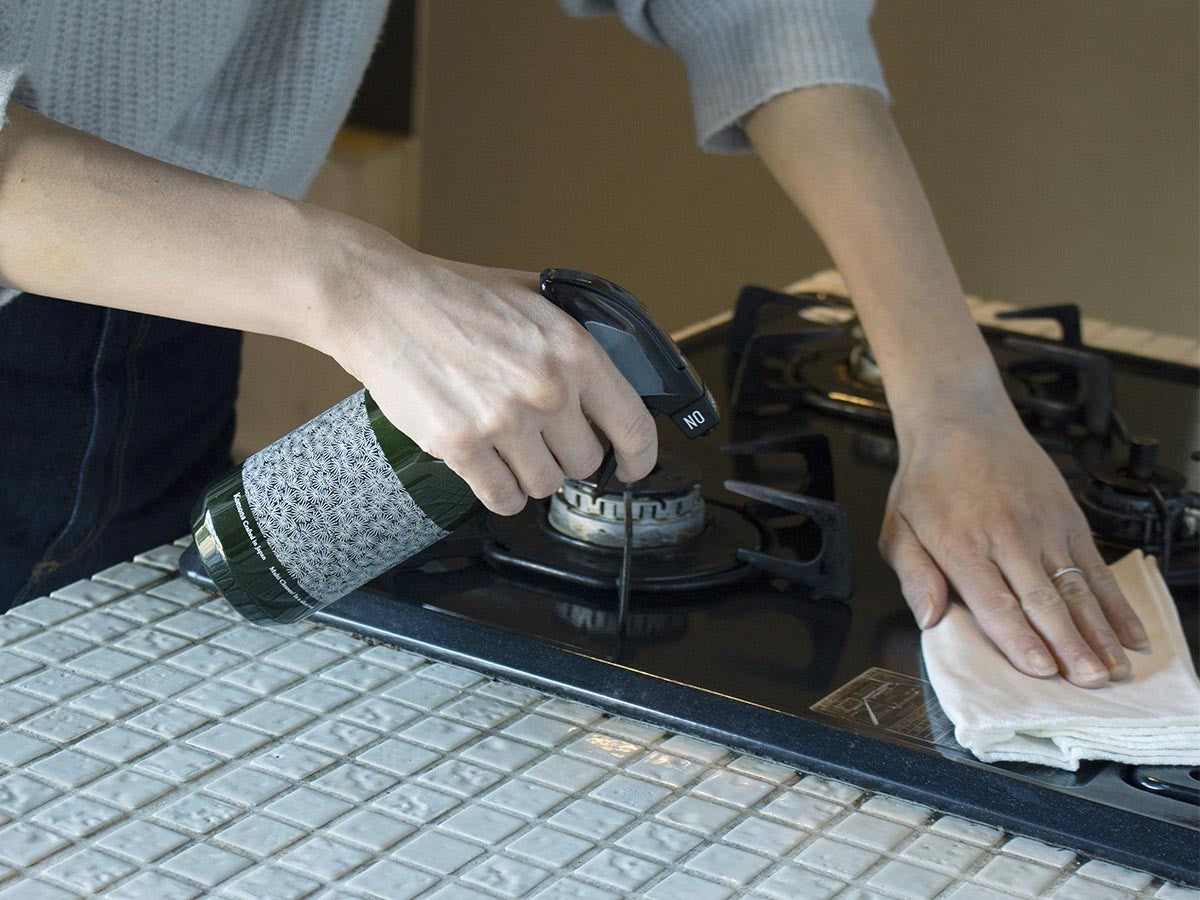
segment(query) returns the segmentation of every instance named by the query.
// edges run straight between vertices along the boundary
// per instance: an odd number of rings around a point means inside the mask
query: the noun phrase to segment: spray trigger
[[[615,474],[616,464],[615,450],[610,444],[605,450],[600,466],[594,474],[582,481],[588,493],[597,496],[607,492],[607,486]]]
[[[663,412],[687,438],[692,439],[709,434],[719,422],[719,414],[712,396],[673,340],[650,316],[637,298],[614,283],[590,274],[573,270],[550,268],[540,273],[540,293],[579,322],[598,343],[621,373],[637,392],[653,416]],[[615,451],[609,446],[598,471],[584,482],[594,494],[604,493],[616,469]]]

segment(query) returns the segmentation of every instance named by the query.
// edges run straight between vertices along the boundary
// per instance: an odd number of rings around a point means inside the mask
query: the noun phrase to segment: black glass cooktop
[[[715,394],[724,419],[711,437],[688,443],[671,428],[660,428],[664,458],[679,457],[698,467],[711,522],[714,511],[749,512],[722,583],[662,589],[637,577],[670,570],[671,557],[635,551],[630,609],[619,618],[615,587],[559,579],[536,559],[511,561],[514,527],[536,542],[547,501],[531,504],[518,521],[470,523],[442,543],[420,567],[394,571],[315,615],[314,620],[374,640],[387,642],[815,771],[1186,882],[1200,880],[1200,773],[1180,768],[1087,763],[1077,773],[1019,764],[983,765],[961,749],[922,676],[919,632],[875,544],[897,453],[888,424],[784,403],[751,404],[735,415],[728,392],[741,365],[728,351],[726,325],[684,341],[683,350]],[[1200,443],[1200,396],[1193,372],[1112,359],[1116,404],[1127,433],[1158,438],[1158,463],[1184,473],[1192,489],[1200,482],[1193,452]],[[749,499],[730,479],[836,503],[849,525],[849,560],[836,559],[835,540],[814,523],[814,516]],[[1073,480],[1109,452],[1107,442],[1081,427],[1041,423],[1043,440]],[[1195,658],[1198,617],[1195,579],[1182,577],[1172,586]],[[818,555],[826,550],[812,587],[787,581],[787,563]],[[799,322],[794,311],[782,310],[764,318],[763,330],[788,332]],[[1001,363],[1028,352],[990,339]],[[845,562],[853,585],[829,574]],[[1186,564],[1187,541],[1174,554]]]

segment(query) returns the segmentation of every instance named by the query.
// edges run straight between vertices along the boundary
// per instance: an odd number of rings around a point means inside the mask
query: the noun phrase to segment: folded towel
[[[1200,765],[1200,684],[1188,650],[1176,608],[1153,558],[1134,550],[1110,568],[1145,627],[1152,647],[1146,651],[1127,651],[1133,671],[1129,679],[1097,689],[1080,688],[1059,677],[1036,679],[1017,672],[978,628],[966,606],[954,602],[942,621],[922,634],[925,668],[942,707],[955,726],[956,740],[983,761],[1016,760],[1076,770],[1083,759],[1113,760],[1137,764]]]

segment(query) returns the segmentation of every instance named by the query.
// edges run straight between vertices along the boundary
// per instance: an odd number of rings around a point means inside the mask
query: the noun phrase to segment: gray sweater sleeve
[[[7,120],[7,112],[9,101],[14,100],[32,108],[36,108],[32,87],[23,66],[0,60],[0,135]]]
[[[4,139],[3,129],[7,121],[7,110],[10,99],[17,90],[18,84],[27,89],[28,87],[23,70],[19,67],[0,63],[0,144]],[[0,282],[0,308],[20,292],[7,288]]]
[[[890,99],[868,27],[874,0],[559,0],[566,11],[576,16],[617,12],[632,32],[650,42],[666,45],[681,57],[686,67],[693,104],[698,143],[704,150],[727,153],[744,152],[751,149],[740,123],[746,115],[771,97],[796,88],[827,84],[849,84],[870,88]]]
[[[0,64],[0,128],[6,120],[5,111],[8,101],[16,86],[18,79],[22,73],[18,67]]]

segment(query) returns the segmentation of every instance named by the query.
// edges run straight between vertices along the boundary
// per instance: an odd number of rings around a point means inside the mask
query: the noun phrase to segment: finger
[[[982,555],[941,566],[955,589],[971,610],[980,628],[1018,670],[1036,677],[1047,677],[1058,673],[1059,669],[1041,637],[1034,630],[1009,586],[993,562]]]
[[[1124,646],[1136,650],[1148,650],[1150,645],[1147,634],[1142,622],[1123,594],[1112,573],[1100,554],[1090,534],[1082,534],[1071,542],[1071,556],[1083,570],[1088,583],[1107,620]]]
[[[611,442],[617,461],[616,477],[622,482],[631,483],[646,477],[652,470],[657,458],[657,431],[653,420],[644,403],[629,383],[606,357],[601,368],[602,375],[583,387],[580,397],[584,414],[605,433]]]
[[[1095,655],[1107,667],[1109,677],[1115,680],[1127,678],[1131,670],[1130,664],[1119,639],[1109,623],[1085,577],[1077,572],[1070,572],[1055,579],[1054,584],[1068,609],[1076,627]]]
[[[1072,588],[1068,599],[1062,583],[1067,576],[1052,584],[1040,559],[1032,559],[1026,554],[1008,553],[999,561],[1000,568],[1019,598],[1020,606],[1031,625],[1042,637],[1058,660],[1061,673],[1072,683],[1082,687],[1098,687],[1109,681],[1109,672],[1078,627],[1071,605],[1079,606],[1081,620],[1089,621],[1082,609],[1089,599]]]
[[[514,515],[523,509],[527,496],[522,490],[515,475],[493,447],[473,453],[464,453],[446,456],[443,462],[464,480],[481,503],[492,512],[507,516]]]
[[[520,490],[525,496],[539,498],[549,497],[562,486],[565,476],[558,462],[546,444],[539,431],[512,438],[502,446],[496,448],[498,453],[516,479]]]
[[[900,580],[902,593],[920,627],[924,630],[939,621],[944,613],[948,602],[948,588],[944,577],[924,548],[905,519],[894,513],[885,522],[880,541],[881,552]]]
[[[598,469],[603,459],[603,448],[579,407],[574,412],[562,414],[554,418],[543,428],[542,437],[566,477],[578,479],[586,478]]]

